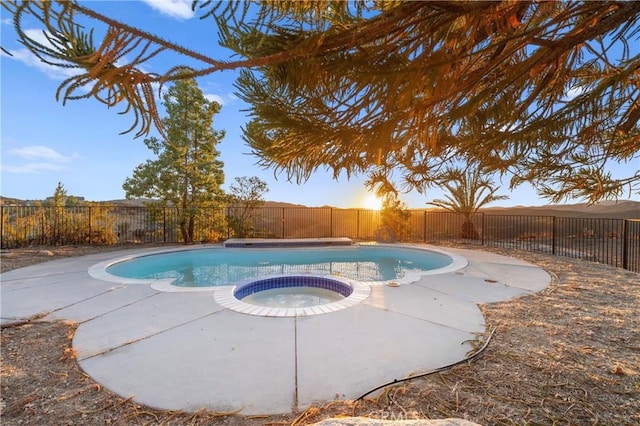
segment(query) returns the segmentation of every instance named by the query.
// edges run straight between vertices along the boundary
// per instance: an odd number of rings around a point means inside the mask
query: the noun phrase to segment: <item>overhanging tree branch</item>
[[[368,173],[376,184],[390,189],[392,171],[400,169],[408,187],[419,189],[451,156],[462,155],[479,160],[488,171],[515,172],[520,178],[538,185],[544,194],[571,194],[555,184],[563,179],[572,186],[595,185],[582,191],[592,201],[620,194],[618,183],[639,191],[640,177],[586,179],[561,171],[566,168],[602,171],[607,158],[626,162],[637,158],[640,151],[639,55],[629,48],[639,35],[640,2],[526,2],[472,2],[462,1],[370,3],[360,2],[193,2],[218,23],[222,44],[241,56],[240,60],[227,61],[197,52],[98,13],[86,3],[9,1],[2,4],[13,14],[16,31],[23,43],[39,58],[57,66],[77,68],[83,73],[64,82],[57,93],[63,101],[92,97],[111,106],[124,102],[126,112],[133,112],[138,136],[149,133],[152,125],[162,129],[150,85],[206,75],[229,69],[242,69],[237,85],[241,98],[249,103],[253,121],[245,128],[245,138],[264,166],[284,171],[291,179],[304,180],[317,168],[331,168],[335,174]],[[197,67],[174,65],[156,75],[142,72],[142,65],[169,51],[201,64]],[[45,27],[50,46],[36,41],[22,30],[22,15],[34,15]],[[108,25],[107,35],[96,49],[90,33],[77,23],[80,15]]]

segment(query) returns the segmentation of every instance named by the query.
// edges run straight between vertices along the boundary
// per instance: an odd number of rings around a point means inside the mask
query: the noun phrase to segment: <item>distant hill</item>
[[[293,207],[298,208],[303,208],[307,207],[307,206],[299,204],[295,204],[286,202],[270,201],[265,201],[265,202],[262,207],[283,208],[289,208]]]
[[[25,200],[20,200],[15,198],[0,196],[0,205],[5,205],[20,204],[24,204],[26,203]]]
[[[531,207],[519,206],[504,208],[497,207],[484,209],[482,210],[488,214],[521,215],[531,215],[550,216],[569,217],[602,218],[640,219],[640,202],[625,200],[615,202],[607,201],[595,205],[581,204],[554,205],[542,206],[529,206]]]
[[[629,219],[640,219],[640,202],[627,200],[619,201],[607,201],[594,205],[589,205],[585,203],[571,204],[561,204],[541,206],[490,207],[481,209],[481,212],[494,215],[521,215],[544,216],[571,217],[596,218]],[[431,208],[425,210],[432,211],[444,211],[440,209]]]
[[[480,210],[488,214],[505,215],[526,215],[572,217],[626,219],[640,219],[640,201],[621,200],[619,201],[605,201],[595,205],[589,205],[585,203],[573,204],[564,204],[540,206],[490,207]],[[99,202],[103,204],[116,205],[127,207],[142,207],[147,200],[143,199],[119,199]],[[273,201],[266,201],[263,207],[278,208],[303,208],[308,206],[293,203]],[[0,205],[18,204],[30,204],[34,200],[22,200],[14,198],[0,196]],[[438,211],[438,209],[415,209],[417,210]],[[328,208],[332,206],[322,206]]]

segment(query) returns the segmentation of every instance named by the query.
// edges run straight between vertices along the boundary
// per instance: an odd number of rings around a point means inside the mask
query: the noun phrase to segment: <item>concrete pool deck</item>
[[[449,248],[442,249],[468,259],[468,265],[456,271],[422,277],[418,282],[397,287],[372,286],[371,296],[356,306],[323,315],[291,317],[259,317],[231,311],[216,303],[212,291],[168,292],[154,290],[150,285],[108,282],[92,278],[87,272],[92,265],[112,259],[158,251],[154,248],[104,253],[52,261],[7,272],[1,275],[1,322],[5,324],[43,314],[42,320],[69,320],[79,323],[73,342],[80,367],[100,384],[124,397],[155,408],[192,411],[205,408],[217,411],[237,411],[242,415],[284,413],[301,410],[312,404],[338,399],[353,399],[382,384],[462,360],[472,348],[468,342],[485,332],[486,325],[477,304],[500,301],[541,291],[549,285],[552,277],[540,268],[520,260],[486,252]]]

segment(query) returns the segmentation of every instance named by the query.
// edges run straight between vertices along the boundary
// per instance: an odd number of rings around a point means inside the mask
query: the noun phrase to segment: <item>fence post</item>
[[[333,237],[333,208],[330,208],[330,237]]]
[[[556,255],[556,228],[557,230],[556,216],[553,216],[552,219],[552,255]]]
[[[88,225],[89,231],[89,245],[92,245],[92,208],[90,205],[88,208],[89,223]]]
[[[359,238],[360,219],[360,209],[357,210],[356,223],[356,238]]]
[[[282,239],[286,238],[285,237],[285,209],[283,206],[282,211],[282,221],[281,219],[282,225]]]
[[[482,212],[481,229],[481,246],[484,246],[485,244],[485,214],[486,213]]]
[[[3,224],[4,226],[4,206],[0,204],[0,248],[5,248],[4,229]]]
[[[628,231],[628,224],[629,220],[625,219],[623,222],[623,229],[622,252],[622,268],[626,270],[629,269],[628,258],[628,246],[629,242]]]
[[[423,212],[423,239],[426,244],[427,241],[427,212],[425,209]]]
[[[163,243],[166,243],[166,207],[163,207]]]

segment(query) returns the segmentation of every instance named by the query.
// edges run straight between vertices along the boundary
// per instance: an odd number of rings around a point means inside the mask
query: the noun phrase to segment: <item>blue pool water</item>
[[[234,297],[246,303],[268,307],[301,308],[332,303],[343,299],[353,294],[353,287],[346,283],[330,277],[320,277],[308,275],[299,276],[292,276],[286,275],[255,280],[237,287],[233,293]]]
[[[205,287],[235,284],[244,280],[265,276],[293,274],[335,275],[360,281],[387,281],[402,278],[409,272],[429,271],[452,265],[452,258],[444,254],[426,250],[401,247],[375,246],[356,246],[352,247],[285,249],[214,248],[177,251],[144,256],[116,263],[106,268],[108,273],[119,277],[145,279],[171,278],[175,279],[174,285],[188,287]]]

